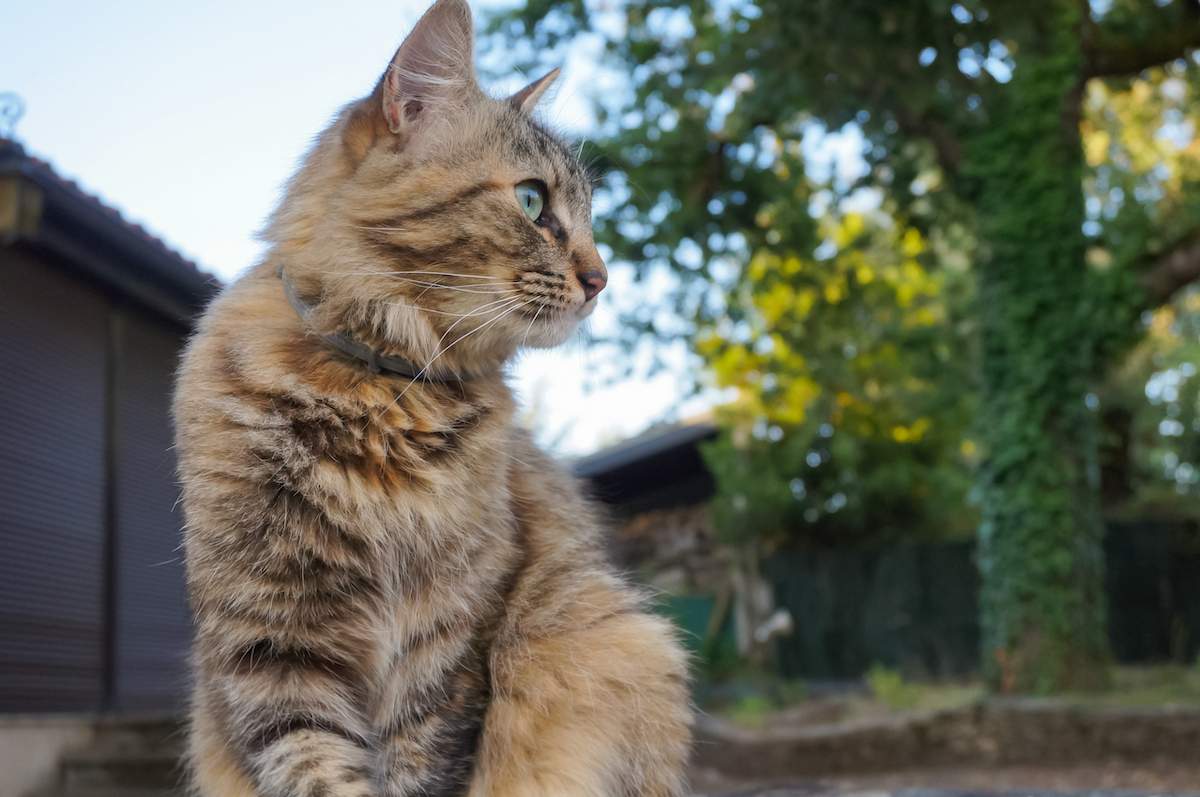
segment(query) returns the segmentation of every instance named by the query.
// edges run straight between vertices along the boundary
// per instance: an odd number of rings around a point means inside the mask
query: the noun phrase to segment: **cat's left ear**
[[[509,97],[508,101],[521,111],[525,113],[530,113],[540,100],[545,92],[557,78],[561,72],[561,68],[556,68],[543,77],[532,82],[519,91]]]
[[[466,105],[469,100],[480,93],[473,66],[473,27],[471,13],[465,0],[438,0],[422,17],[396,53],[382,81],[382,99],[384,116],[392,133],[399,134]]]

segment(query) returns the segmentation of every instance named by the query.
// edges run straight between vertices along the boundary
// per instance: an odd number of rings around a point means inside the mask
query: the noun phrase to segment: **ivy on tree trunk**
[[[1080,39],[1081,9],[1077,0],[1053,0],[1034,13],[1020,47],[1020,61],[999,107],[992,106],[988,130],[969,140],[962,174],[975,200],[983,244],[979,261],[979,309],[982,329],[981,406],[977,426],[987,452],[981,483],[983,517],[979,532],[983,666],[992,687],[1005,692],[1046,692],[1067,688],[1088,688],[1104,683],[1109,657],[1103,582],[1102,521],[1099,509],[1096,420],[1085,401],[1100,341],[1089,300],[1081,184],[1084,163],[1079,134],[1082,62]]]

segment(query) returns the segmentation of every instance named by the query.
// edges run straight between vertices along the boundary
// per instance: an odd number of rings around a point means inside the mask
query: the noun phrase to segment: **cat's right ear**
[[[407,133],[463,105],[480,90],[475,78],[473,63],[473,27],[470,9],[464,0],[438,0],[423,16],[398,50],[382,80],[382,111],[390,131],[396,135]]]
[[[540,100],[543,94],[557,78],[561,72],[561,68],[555,68],[551,72],[539,79],[532,82],[519,91],[509,97],[508,101],[519,110],[525,113],[530,113]]]

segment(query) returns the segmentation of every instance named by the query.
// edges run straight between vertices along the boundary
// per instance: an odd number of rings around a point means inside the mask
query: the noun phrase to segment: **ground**
[[[693,793],[697,795],[724,795],[774,785],[794,787],[799,793],[849,794],[867,792],[875,794],[915,788],[942,789],[960,791],[1054,790],[1058,791],[1125,790],[1160,794],[1164,792],[1200,793],[1200,763],[1189,765],[1168,762],[1138,764],[1113,761],[1103,765],[1048,766],[972,767],[921,769],[858,776],[766,783],[731,780],[712,770],[694,766],[691,774]]]
[[[917,768],[849,775],[806,777],[799,771],[795,780],[757,782],[729,777],[705,765],[704,749],[698,749],[691,775],[694,795],[722,795],[758,790],[770,785],[788,786],[791,790],[770,790],[771,797],[862,794],[883,795],[904,792],[906,797],[919,797],[913,790],[941,790],[937,797],[950,797],[967,793],[1016,791],[1026,795],[1041,790],[1067,791],[1122,790],[1151,794],[1184,793],[1200,794],[1200,745],[1194,759],[1112,760],[1083,764],[964,765]],[[862,688],[814,694],[818,689],[798,684],[756,692],[750,691],[705,707],[715,716],[750,729],[800,728],[818,726],[832,728],[863,720],[905,716],[910,712],[953,709],[971,704],[985,696],[981,685],[969,682],[923,683],[906,680],[897,673],[877,668],[866,678]],[[1200,706],[1200,667],[1167,666],[1115,668],[1111,688],[1102,693],[1067,695],[1064,700],[1082,707],[1163,707],[1167,715],[1173,706],[1182,708]]]

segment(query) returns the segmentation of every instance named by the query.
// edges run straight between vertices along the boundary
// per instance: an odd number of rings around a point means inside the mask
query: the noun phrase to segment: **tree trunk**
[[[1089,322],[1082,186],[1083,159],[1079,131],[1082,63],[1079,34],[1079,0],[1050,0],[1036,12],[1020,45],[1011,83],[986,106],[989,128],[970,142],[962,170],[980,219],[979,296],[982,325],[982,397],[979,430],[987,454],[980,482],[983,518],[979,531],[983,670],[993,688],[1006,692],[1040,692],[1097,686],[1105,681],[1109,659],[1103,585],[1102,521],[1099,511],[1096,418],[1084,401],[1095,370],[1097,332]]]

